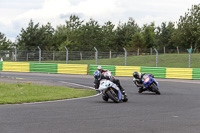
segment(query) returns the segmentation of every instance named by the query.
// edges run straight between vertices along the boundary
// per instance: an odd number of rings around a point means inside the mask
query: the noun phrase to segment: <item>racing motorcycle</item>
[[[100,82],[100,84],[98,90],[99,91],[102,93],[102,97],[104,101],[108,101],[108,99],[110,99],[114,101],[116,103],[123,102],[127,102],[128,99],[124,99],[124,97],[121,92],[121,91],[117,85],[111,81],[107,79],[102,79]],[[112,76],[110,71],[106,72],[103,74],[106,76]]]
[[[159,90],[159,85],[157,81],[149,74],[145,74],[142,78],[143,83],[145,87],[147,90],[148,91],[154,92],[159,95],[161,94]]]

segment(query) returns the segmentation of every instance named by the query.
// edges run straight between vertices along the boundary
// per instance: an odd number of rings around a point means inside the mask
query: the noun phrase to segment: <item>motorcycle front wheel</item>
[[[107,91],[106,92],[110,99],[114,101],[115,103],[119,103],[120,101],[118,97],[118,94],[112,89],[110,89]]]
[[[151,83],[152,90],[158,95],[160,95],[161,94],[156,85],[155,84],[154,82],[152,85]]]

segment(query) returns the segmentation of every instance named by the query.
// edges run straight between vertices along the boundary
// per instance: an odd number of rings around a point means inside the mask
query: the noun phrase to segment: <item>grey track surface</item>
[[[129,100],[127,103],[119,103],[117,104],[110,101],[106,103],[101,98],[101,96],[92,97],[83,99],[70,100],[45,103],[22,104],[14,105],[0,105],[0,132],[3,133],[104,133],[102,132],[109,133],[200,133],[200,81],[196,80],[186,80],[164,79],[157,79],[160,85],[161,95],[155,95],[149,92],[142,94],[137,94],[137,88],[133,85],[131,77],[117,77],[128,94]],[[2,72],[1,76],[7,76],[23,78],[27,80],[41,81],[60,84],[60,81],[69,82],[93,87],[93,77],[89,75],[76,75],[54,74],[17,73],[6,72]],[[64,87],[67,84],[62,83]]]

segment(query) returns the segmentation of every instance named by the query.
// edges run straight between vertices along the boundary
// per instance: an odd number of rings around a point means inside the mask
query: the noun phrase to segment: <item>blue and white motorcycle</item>
[[[161,94],[159,90],[159,85],[157,81],[149,74],[145,74],[142,78],[143,83],[145,87],[147,90],[148,91],[154,92],[159,95]]]
[[[100,82],[100,84],[98,90],[98,91],[102,92],[102,97],[104,101],[108,101],[108,99],[110,99],[114,101],[116,103],[118,103],[122,101],[123,102],[127,102],[128,99],[124,99],[124,97],[121,92],[121,91],[117,85],[111,81],[106,79],[102,79]],[[107,72],[109,73],[104,73],[111,76],[111,73]]]

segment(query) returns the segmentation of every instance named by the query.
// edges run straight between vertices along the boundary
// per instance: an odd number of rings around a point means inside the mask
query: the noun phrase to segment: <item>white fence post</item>
[[[156,67],[158,67],[158,52],[156,48],[154,48],[154,49],[156,53]]]
[[[188,48],[187,50],[189,54],[189,69],[191,65],[191,52]]]
[[[127,52],[125,48],[123,48],[125,52],[125,66],[127,66]]]
[[[94,48],[96,52],[95,57],[96,55],[96,66],[98,63],[98,51],[95,46]]]
[[[15,45],[15,63],[17,60],[17,49]]]
[[[38,45],[39,53],[39,63],[41,63],[41,50],[39,46]]]
[[[177,45],[177,52],[179,55],[179,49]]]
[[[68,64],[68,51],[67,47],[65,47],[66,51],[66,64]]]

